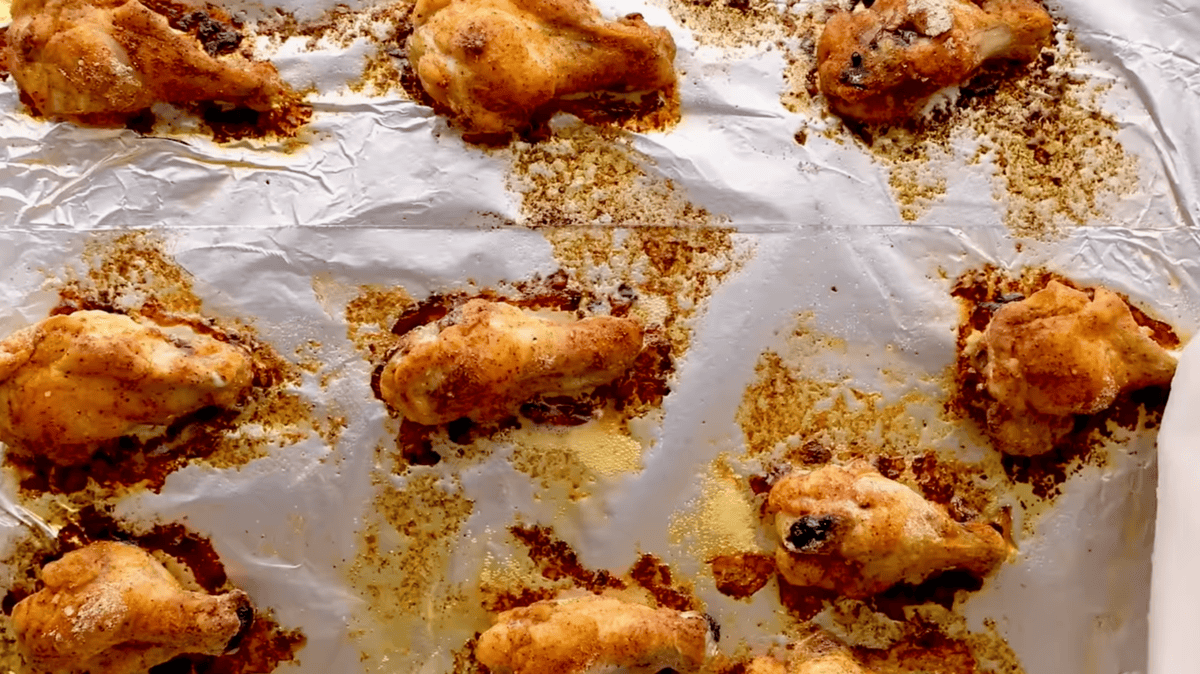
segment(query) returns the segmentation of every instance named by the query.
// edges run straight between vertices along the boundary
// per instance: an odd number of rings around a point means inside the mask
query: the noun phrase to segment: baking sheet
[[[60,276],[104,230],[158,227],[177,262],[195,276],[208,313],[248,319],[285,356],[314,340],[322,367],[298,388],[322,413],[336,405],[350,422],[335,444],[314,435],[236,470],[197,464],[172,474],[163,490],[120,500],[117,514],[135,521],[178,520],[211,537],[236,584],[309,638],[296,671],[444,671],[480,618],[447,632],[432,630],[397,643],[347,576],[370,520],[378,446],[394,446],[382,405],[369,394],[370,366],[346,337],[345,298],[359,283],[401,287],[418,297],[465,286],[484,288],[552,272],[563,263],[547,232],[519,228],[530,213],[513,181],[528,147],[488,150],[466,146],[445,121],[394,93],[378,97],[349,91],[372,44],[309,51],[295,38],[280,46],[259,45],[297,87],[316,83],[314,120],[300,148],[249,140],[219,146],[199,135],[140,137],[132,131],[85,129],[31,119],[20,113],[12,79],[0,83],[1,333],[41,319],[56,301],[45,279]],[[835,356],[846,375],[895,398],[952,364],[957,308],[947,287],[956,274],[988,264],[1011,270],[1042,265],[1085,284],[1102,283],[1126,293],[1189,336],[1196,329],[1199,177],[1191,157],[1200,156],[1200,127],[1192,123],[1200,94],[1196,68],[1200,13],[1178,3],[1123,4],[1068,0],[1055,5],[1091,58],[1079,68],[1089,81],[1114,83],[1100,99],[1126,152],[1137,158],[1137,188],[1114,196],[1101,215],[1049,242],[1014,241],[1005,227],[987,164],[970,165],[960,156],[945,161],[946,190],[905,227],[886,163],[847,139],[814,132],[797,145],[795,132],[829,123],[781,104],[788,42],[726,50],[697,39],[662,6],[626,0],[597,3],[609,17],[636,11],[671,30],[681,51],[683,122],[666,133],[627,134],[618,144],[649,186],[707,210],[706,224],[729,227],[747,259],[702,304],[660,421],[648,422],[640,469],[604,478],[580,501],[539,500],[541,485],[497,456],[456,473],[432,471],[477,504],[445,557],[450,584],[480,576],[482,560],[505,553],[504,529],[515,517],[552,524],[593,568],[626,569],[640,552],[653,551],[687,577],[706,578],[703,563],[671,534],[672,515],[695,500],[714,459],[745,442],[735,417],[758,360],[802,315],[853,347]],[[972,630],[992,619],[1027,672],[1133,672],[1146,668],[1150,548],[1154,533],[1156,458],[1149,434],[1112,450],[1108,465],[1076,473],[1021,545],[1021,555],[966,604]],[[698,581],[697,593],[737,641],[759,643],[786,626],[768,597],[747,608]],[[3,528],[8,541],[27,535],[36,522],[22,509],[10,479],[5,489]],[[623,224],[660,224],[671,210],[651,208]],[[296,0],[285,8],[311,18],[329,6]],[[879,376],[884,368],[905,373],[899,384]],[[760,622],[734,620],[755,611]]]

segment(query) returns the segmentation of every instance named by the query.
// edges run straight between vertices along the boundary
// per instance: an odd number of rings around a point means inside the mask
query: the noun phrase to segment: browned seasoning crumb
[[[598,592],[608,589],[623,589],[628,586],[625,581],[606,570],[595,571],[587,569],[581,565],[575,552],[567,543],[557,538],[552,528],[539,526],[512,526],[509,530],[516,540],[525,546],[531,559],[541,568],[541,574],[549,580],[570,579],[578,587],[594,592]]]
[[[739,554],[719,556],[710,561],[710,566],[718,591],[725,595],[738,599],[748,598],[762,589],[775,574],[776,567],[773,556],[755,553],[737,553]]]
[[[1030,457],[1005,455],[1002,459],[1003,468],[1012,481],[1030,485],[1035,497],[1047,499],[1057,496],[1066,480],[1085,466],[1106,464],[1108,457],[1103,448],[1118,429],[1128,432],[1158,427],[1168,391],[1151,388],[1120,395],[1112,406],[1099,414],[1077,417],[1074,429],[1055,449],[1045,454]],[[971,334],[986,329],[994,311],[1003,303],[1023,298],[1042,288],[1052,280],[1085,292],[1090,290],[1048,270],[1036,268],[1027,269],[1018,277],[1012,277],[991,266],[963,273],[955,282],[951,292],[960,302],[962,317],[957,334],[958,353],[952,398],[947,403],[948,412],[973,423],[981,431],[987,427],[986,412],[993,400],[987,392],[981,366],[966,347]],[[1167,323],[1153,318],[1121,296],[1131,308],[1136,323],[1151,328],[1153,339],[1167,349],[1178,348],[1182,340]]]
[[[161,489],[169,474],[196,459],[217,468],[235,468],[267,455],[274,446],[294,444],[318,432],[332,433],[330,424],[316,421],[312,405],[292,389],[300,382],[300,370],[260,339],[253,328],[239,320],[206,318],[202,314],[202,301],[194,290],[192,277],[169,256],[166,240],[151,232],[135,232],[111,236],[101,235],[86,246],[83,258],[88,268],[82,276],[69,269],[63,279],[51,278],[61,301],[50,313],[63,314],[92,309],[132,315],[168,322],[184,322],[197,331],[240,346],[251,355],[255,378],[250,395],[234,410],[203,409],[174,422],[160,434],[147,438],[124,437],[101,448],[86,465],[61,467],[42,457],[9,453],[7,463],[18,471],[21,490],[27,497],[47,492],[66,494],[83,491],[93,484],[105,493],[130,488]],[[243,433],[238,429],[251,426],[267,431]]]
[[[508,180],[508,187],[521,197],[521,224],[531,227],[580,226],[633,226],[667,224],[680,227],[709,227],[722,225],[725,220],[690,202],[686,194],[669,179],[656,175],[648,165],[649,160],[632,148],[630,136],[617,129],[579,124],[558,130],[553,137],[535,143],[517,142],[506,152],[512,157],[512,167]]]

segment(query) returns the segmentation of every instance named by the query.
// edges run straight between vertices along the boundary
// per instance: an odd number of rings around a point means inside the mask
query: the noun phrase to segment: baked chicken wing
[[[997,310],[984,333],[982,346],[988,359],[984,371],[987,390],[995,402],[988,410],[989,431],[1000,450],[1013,454],[1032,455],[1049,451],[1073,426],[1073,415],[1095,414],[1109,407],[1120,393],[1147,387],[1169,385],[1176,367],[1175,357],[1151,338],[1149,329],[1137,325],[1127,304],[1111,291],[1098,287],[1091,300],[1085,293],[1054,281],[1022,301],[1008,303]]]
[[[941,572],[961,569],[983,578],[1007,559],[1011,550],[999,532],[985,523],[958,523],[943,509],[902,484],[883,476],[863,461],[845,467],[829,465],[814,471],[796,471],[775,483],[768,496],[768,512],[774,515],[775,528],[782,543],[776,554],[777,567],[785,579],[793,585],[829,589],[851,598],[867,598],[900,583],[917,584]]]
[[[71,314],[53,316],[0,341],[0,439],[21,451],[42,454],[60,465],[84,464],[102,443],[128,434],[141,425],[163,425],[206,406],[232,406],[253,381],[251,357],[243,349],[199,333],[185,325],[161,326],[102,311],[79,311]]]
[[[500,613],[495,625],[480,635],[475,651],[477,660],[495,674],[578,674],[619,670],[652,674],[668,669],[683,673],[698,671],[707,659],[715,640],[709,621],[703,614],[652,608],[607,597],[591,595],[579,598],[540,602]]]
[[[183,654],[219,655],[234,645],[253,620],[254,611],[246,594],[238,589],[220,596],[187,591],[156,559],[136,546],[113,542],[98,542],[67,554],[42,568],[43,589],[18,603],[11,614],[14,633],[33,670],[59,674],[85,672],[96,674],[145,674],[150,668]]]
[[[7,31],[8,67],[32,108],[39,114],[95,125],[119,125],[157,103],[186,104],[196,102],[215,102],[275,115],[285,115],[299,100],[270,63],[251,60],[237,51],[242,36],[215,15],[220,10],[191,7],[165,0],[13,0],[12,22]]]
[[[843,116],[867,122],[895,121],[918,114],[937,91],[964,83],[989,59],[1031,62],[1049,42],[1054,28],[1051,18],[1036,0],[878,0],[851,11],[840,12],[829,19],[818,44],[818,66],[820,86],[835,112]]]
[[[528,127],[536,116],[552,113],[555,102],[569,95],[605,91],[632,92],[670,89],[677,81],[673,65],[675,45],[667,30],[648,26],[639,15],[633,14],[616,21],[605,21],[588,0],[418,0],[411,19],[415,29],[408,41],[409,58],[424,90],[436,101],[447,108],[469,133],[502,134]]]
[[[600,316],[564,324],[529,315],[512,305],[473,299],[462,306],[458,322],[440,331],[435,323],[410,331],[383,371],[379,383],[381,398],[412,421],[432,426],[465,417],[478,421],[492,421],[515,411],[520,404],[540,395],[568,396],[581,394],[617,378],[633,363],[641,349],[643,337],[641,325],[630,319]]]

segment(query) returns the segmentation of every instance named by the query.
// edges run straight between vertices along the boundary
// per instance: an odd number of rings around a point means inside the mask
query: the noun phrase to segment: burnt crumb
[[[799,447],[788,451],[784,458],[789,463],[807,466],[820,466],[829,463],[832,458],[832,449],[825,444],[817,440],[808,440]]]
[[[888,456],[877,456],[872,459],[872,464],[884,477],[894,480],[900,477],[906,469],[906,461],[904,457]]]
[[[913,458],[911,466],[918,485],[925,498],[933,502],[948,505],[955,495],[955,485],[952,481],[950,472],[947,468],[940,466],[936,455],[932,453],[926,453]]]
[[[126,123],[127,128],[143,136],[147,136],[152,134],[156,121],[155,115],[149,110],[145,110],[131,116]]]
[[[698,610],[700,604],[691,593],[691,587],[674,583],[670,568],[653,555],[642,554],[632,567],[629,574],[635,583],[650,592],[659,607],[670,608],[679,611],[689,611]]]
[[[510,533],[527,548],[531,560],[538,565],[544,578],[551,580],[569,579],[582,588],[595,592],[599,592],[606,589],[624,589],[628,586],[625,581],[605,570],[595,571],[587,569],[581,565],[575,552],[567,543],[556,538],[553,528],[537,526],[526,527],[514,526],[509,528]]]
[[[710,566],[715,582],[716,587],[722,594],[738,599],[747,598],[761,590],[775,573],[776,568],[773,556],[754,553],[741,553],[733,555],[719,556],[710,561]]]

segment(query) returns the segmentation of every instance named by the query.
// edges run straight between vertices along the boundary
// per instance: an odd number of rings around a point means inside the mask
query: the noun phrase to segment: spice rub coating
[[[114,542],[98,542],[69,553],[42,568],[43,589],[19,602],[13,609],[12,620],[17,639],[34,672],[75,673],[140,674],[181,654],[218,655],[235,646],[238,638],[252,624],[254,612],[247,595],[238,589],[219,596],[187,591],[156,559],[136,546]]]
[[[408,332],[384,368],[379,383],[381,398],[412,421],[433,426],[465,417],[479,422],[492,421],[512,413],[522,403],[538,396],[569,396],[583,393],[617,378],[632,365],[642,347],[643,333],[641,325],[632,319],[601,316],[563,323],[529,315],[510,304],[474,299],[463,305],[452,325],[441,330],[433,323]]]
[[[944,571],[962,570],[983,578],[1009,558],[1010,548],[998,531],[983,522],[958,523],[939,505],[929,502],[909,487],[885,477],[867,463],[859,461],[845,467],[829,465],[814,471],[795,471],[777,482],[768,494],[767,513],[774,516],[774,524],[781,543],[775,555],[780,574],[792,585],[828,589],[850,598],[867,598],[900,583],[916,585]]]
[[[1028,62],[1036,58],[1042,48],[1049,46],[1053,30],[1052,19],[1036,0],[879,0],[854,10],[840,12],[829,19],[819,41],[817,54],[820,88],[837,114],[866,122],[894,122],[918,114],[937,91],[966,82],[988,59]]]
[[[412,16],[414,31],[408,40],[409,58],[424,90],[440,105],[445,106],[466,131],[479,134],[502,134],[525,129],[538,117],[550,118],[555,102],[569,95],[604,91],[625,92],[668,90],[676,85],[674,41],[665,29],[648,26],[640,15],[632,14],[615,21],[606,21],[588,0],[418,0]]]
[[[60,466],[85,463],[101,444],[128,434],[141,425],[165,425],[187,414],[209,406],[231,407],[253,382],[251,358],[243,349],[198,332],[188,325],[159,325],[122,315],[89,310],[55,316],[19,331],[0,342],[0,439],[19,451],[42,454]]]
[[[1095,414],[1109,407],[1120,393],[1153,386],[1168,386],[1176,368],[1176,358],[1151,338],[1150,329],[1137,324],[1128,305],[1112,291],[1097,287],[1093,297],[1053,280],[1045,288],[1020,301],[1006,304],[996,312],[977,346],[986,353],[987,363],[984,369],[987,392],[996,402],[987,409],[988,430],[998,448],[1010,454],[1031,455],[1046,453],[1073,427],[1073,415]]]
[[[12,22],[7,31],[7,60],[9,69],[35,113],[95,125],[120,125],[157,103],[186,104],[200,102],[216,102],[273,114],[283,114],[299,100],[270,63],[249,59],[236,49],[242,36],[198,5],[183,13],[165,0],[157,2],[134,0],[13,0]],[[179,14],[172,25],[167,9]]]
[[[588,595],[576,598],[544,601],[500,613],[494,625],[480,636],[475,651],[478,661],[495,674],[572,674],[617,670],[650,674],[668,669],[683,673],[698,671],[706,662],[714,639],[709,620],[702,614],[661,608],[655,609],[609,597]]]

